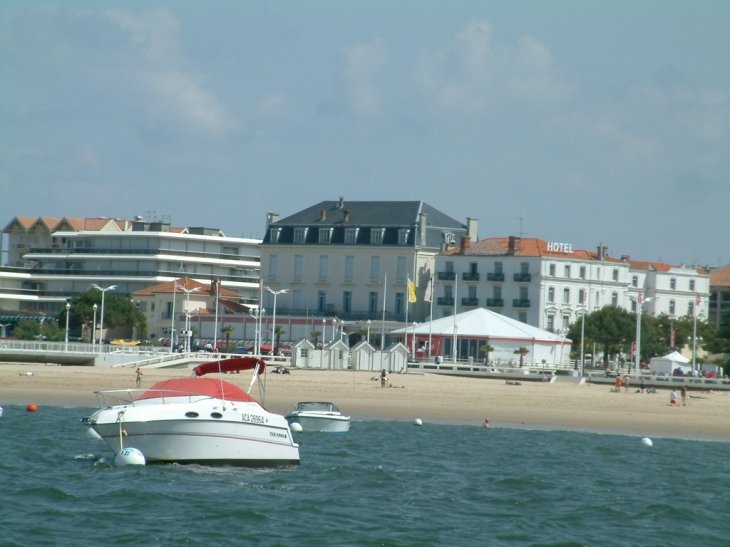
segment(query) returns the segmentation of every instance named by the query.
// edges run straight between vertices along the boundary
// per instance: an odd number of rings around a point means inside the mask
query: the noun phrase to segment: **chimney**
[[[626,262],[630,260],[630,255],[621,255],[621,260]]]
[[[468,236],[462,236],[461,239],[460,246],[460,250],[462,254],[470,247],[470,237]]]
[[[597,259],[601,261],[604,261],[607,255],[607,247],[605,246],[602,243],[598,245],[597,250]]]
[[[268,229],[270,225],[278,221],[279,219],[279,214],[277,213],[267,212],[266,221],[266,225],[267,229]]]
[[[467,235],[471,241],[478,241],[478,219],[467,217]]]
[[[344,197],[340,195],[338,208],[342,209],[344,206]]]
[[[422,246],[426,246],[426,240],[427,218],[427,213],[419,213],[419,233],[418,244]]]
[[[327,214],[326,210],[321,210],[321,216],[320,220],[323,221],[325,221],[327,216]]]
[[[349,221],[349,211],[345,210],[344,212],[343,210],[343,222],[346,223]]]
[[[521,242],[521,238],[517,236],[509,236],[508,247],[508,255],[514,255],[520,251]]]

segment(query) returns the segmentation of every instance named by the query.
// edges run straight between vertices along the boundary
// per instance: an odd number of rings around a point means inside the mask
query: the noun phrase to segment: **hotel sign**
[[[565,253],[569,254],[573,253],[572,248],[572,244],[565,243],[547,242],[547,252]]]

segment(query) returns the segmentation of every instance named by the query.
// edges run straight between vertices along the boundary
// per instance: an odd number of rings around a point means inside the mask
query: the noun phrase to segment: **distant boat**
[[[288,423],[283,416],[268,411],[239,387],[217,378],[199,378],[202,374],[256,369],[256,375],[266,367],[264,361],[252,357],[228,359],[202,364],[194,369],[195,377],[166,380],[155,384],[150,389],[103,391],[96,392],[101,408],[83,421],[103,439],[117,456],[125,447],[140,450],[148,463],[174,463],[213,465],[231,465],[253,467],[280,467],[300,464],[298,444],[294,443]]]
[[[286,419],[290,425],[294,423],[298,423],[304,431],[323,431],[333,433],[345,433],[349,431],[350,421],[350,417],[341,415],[338,407],[330,402],[298,402],[295,407],[287,412]]]

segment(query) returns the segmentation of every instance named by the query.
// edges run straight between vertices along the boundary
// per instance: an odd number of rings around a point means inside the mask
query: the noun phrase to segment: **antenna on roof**
[[[523,235],[523,217],[515,217],[520,221],[520,225],[519,236],[521,239]]]

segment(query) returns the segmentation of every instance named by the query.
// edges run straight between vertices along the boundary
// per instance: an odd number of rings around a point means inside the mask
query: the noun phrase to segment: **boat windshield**
[[[314,411],[321,412],[339,412],[339,408],[332,403],[328,402],[301,402],[297,404],[296,411],[303,412],[301,411],[308,412]]]

